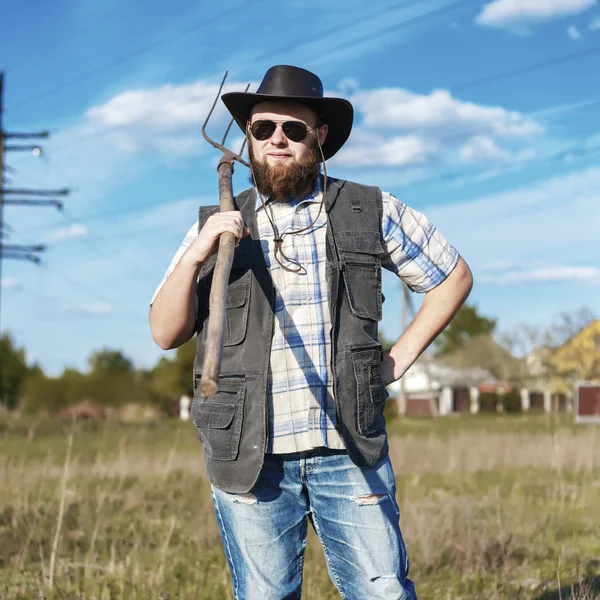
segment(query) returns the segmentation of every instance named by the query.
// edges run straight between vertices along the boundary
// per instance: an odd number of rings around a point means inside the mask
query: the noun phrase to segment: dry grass
[[[198,444],[191,425],[173,421],[154,424],[89,426],[75,430],[69,455],[69,431],[50,423],[34,427],[16,420],[5,424],[0,441],[0,467],[4,484],[0,490],[0,598],[5,599],[175,599],[231,599],[229,575],[220,544]],[[421,599],[512,599],[535,600],[600,599],[600,443],[597,430],[544,420],[507,420],[482,418],[462,421],[393,423],[391,453],[398,477],[398,500],[402,510],[402,526],[411,559],[411,572]],[[311,534],[305,569],[304,599],[325,600],[339,597],[330,583],[321,550]]]

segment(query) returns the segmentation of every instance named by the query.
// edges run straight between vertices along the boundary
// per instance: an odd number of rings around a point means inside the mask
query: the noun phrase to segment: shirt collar
[[[301,200],[300,201],[294,197],[289,197],[288,203],[292,206],[307,202],[320,202],[322,190],[322,182],[320,174],[317,178],[315,185],[311,193]],[[263,208],[263,204],[261,200],[261,195],[265,203],[267,204],[268,199],[265,195],[259,194],[257,189],[255,187],[256,199],[255,209],[257,211]]]

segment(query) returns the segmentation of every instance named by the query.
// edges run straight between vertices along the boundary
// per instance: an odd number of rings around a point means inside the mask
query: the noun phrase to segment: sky
[[[152,341],[148,324],[149,301],[201,205],[218,203],[217,152],[203,140],[200,128],[227,70],[226,90],[255,89],[270,65],[291,63],[319,74],[328,95],[348,98],[355,108],[354,128],[348,143],[328,164],[329,175],[381,187],[425,214],[462,255],[475,275],[470,300],[484,315],[498,319],[499,331],[512,331],[524,323],[546,328],[560,312],[587,306],[596,312],[600,298],[600,42],[600,5],[597,0],[413,0],[368,2],[356,0],[243,0],[214,3],[186,0],[108,0],[94,2],[33,0],[5,5],[0,21],[0,69],[5,70],[4,125],[7,132],[50,131],[41,156],[23,152],[7,154],[12,187],[71,188],[63,214],[50,207],[5,206],[7,244],[46,244],[42,265],[5,259],[2,272],[1,326],[48,374],[57,375],[67,366],[85,370],[90,353],[101,348],[121,349],[138,367],[150,368],[165,355]],[[381,329],[389,339],[401,334],[401,287],[397,277],[384,274],[385,306]],[[227,113],[220,101],[208,130],[217,138],[227,125]],[[237,193],[248,187],[248,173],[238,165],[232,182]],[[239,148],[242,132],[232,129],[231,146]],[[411,294],[411,304],[417,309],[423,296]]]

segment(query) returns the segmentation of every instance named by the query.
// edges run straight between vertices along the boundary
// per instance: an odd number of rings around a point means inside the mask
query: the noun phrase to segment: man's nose
[[[271,143],[275,145],[280,145],[287,142],[287,138],[283,132],[281,123],[277,123],[276,128],[271,138]]]

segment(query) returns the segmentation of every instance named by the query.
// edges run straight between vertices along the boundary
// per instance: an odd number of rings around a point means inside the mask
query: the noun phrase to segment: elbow
[[[463,296],[463,302],[468,297],[473,287],[473,275],[466,261],[461,256],[456,266],[454,272],[456,284]]]
[[[170,350],[175,348],[178,346],[176,337],[159,323],[156,318],[153,318],[152,308],[151,308],[149,317],[151,334],[154,342],[163,350]]]
[[[152,338],[157,345],[163,350],[169,350],[176,349],[193,337],[194,332],[193,330],[189,332],[184,330],[180,331],[170,331],[158,326],[151,324],[151,330]]]
[[[157,327],[151,325],[151,333],[153,341],[163,350],[169,350],[175,348],[173,337],[168,336],[166,332],[162,331]]]
[[[163,350],[170,350],[176,348],[177,346],[173,340],[157,332],[152,331],[152,337],[155,343]]]

